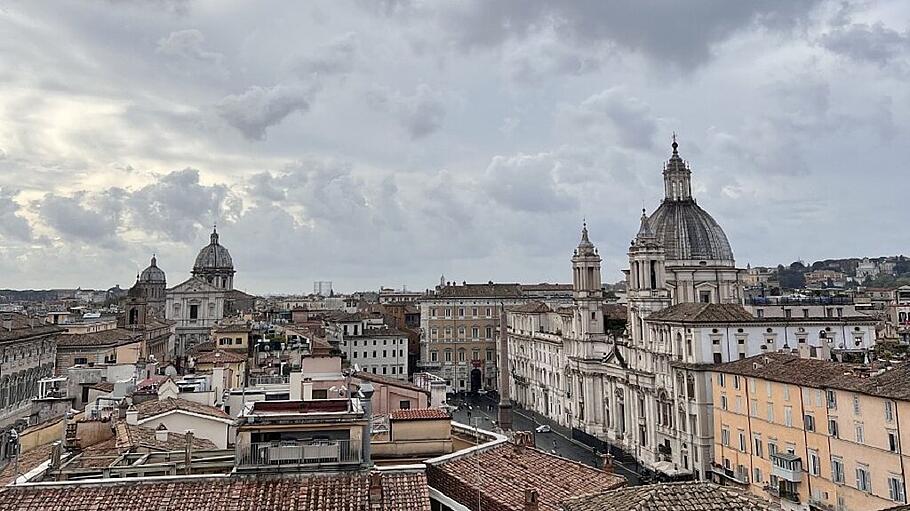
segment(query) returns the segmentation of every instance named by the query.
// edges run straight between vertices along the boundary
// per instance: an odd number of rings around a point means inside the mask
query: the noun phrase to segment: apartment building
[[[900,423],[910,419],[910,390],[906,384],[910,375],[910,365],[903,365],[870,373],[867,368],[821,360],[801,358],[781,353],[769,353],[714,366],[711,374],[714,416],[714,459],[712,469],[715,482],[747,489],[756,495],[777,500],[784,510],[866,511],[885,509],[907,502],[905,468],[909,463],[910,435],[901,432]]]
[[[528,300],[523,293],[519,284],[499,284],[490,282],[485,284],[450,283],[437,287],[435,293],[422,298],[420,303],[421,339],[421,357],[418,368],[446,379],[454,391],[473,391],[495,388],[497,375],[496,368],[496,337],[499,326],[499,307],[522,304]]]

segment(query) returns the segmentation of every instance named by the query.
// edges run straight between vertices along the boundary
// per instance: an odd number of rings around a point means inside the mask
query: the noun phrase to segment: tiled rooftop
[[[344,473],[295,477],[215,478],[119,481],[110,483],[7,487],[0,489],[0,500],[5,511],[93,511],[101,509],[111,511],[156,510],[205,511],[286,511],[367,511],[375,509],[386,511],[430,511],[429,497],[425,474],[419,471],[401,472],[381,471],[381,495],[375,495],[378,501],[375,506],[371,506],[370,476],[366,473]]]
[[[390,418],[393,420],[427,420],[450,419],[450,415],[443,410],[435,408],[429,408],[427,409],[418,409],[396,410],[390,413]]]
[[[656,321],[702,323],[727,322],[751,321],[756,318],[740,305],[732,304],[692,303],[680,303],[655,312],[648,317],[648,321]]]
[[[524,510],[525,491],[531,489],[539,491],[539,511],[557,511],[561,502],[571,497],[614,489],[625,485],[626,481],[621,476],[595,469],[584,464],[549,454],[535,448],[507,442],[486,450],[436,462],[431,461],[427,472],[430,485],[465,505],[475,509],[479,486],[484,508],[517,510]]]
[[[567,500],[562,506],[562,511],[681,511],[771,511],[772,507],[766,502],[741,490],[705,482],[684,482],[655,484],[618,489],[597,494],[578,497]]]
[[[204,364],[214,364],[218,362],[225,363],[239,363],[247,361],[247,357],[244,355],[239,353],[222,350],[217,350],[211,351],[200,354],[196,359],[196,362]]]
[[[487,283],[485,284],[473,284],[451,285],[441,287],[437,293],[437,297],[447,298],[451,297],[455,298],[462,297],[502,297],[517,298],[523,296],[520,284],[507,284]]]
[[[527,303],[509,308],[509,312],[520,313],[529,313],[533,314],[544,313],[550,312],[552,310],[543,302],[537,301],[533,301]]]
[[[138,416],[140,420],[159,415],[175,410],[179,410],[222,419],[230,419],[230,416],[218,408],[187,400],[178,398],[167,398],[162,400],[152,400],[143,402],[137,405]]]
[[[58,337],[58,347],[90,347],[117,346],[139,341],[141,337],[137,332],[122,328],[116,328],[112,329],[82,334],[74,334],[62,335]]]
[[[910,364],[906,363],[899,364],[878,374],[866,375],[857,366],[824,360],[802,358],[784,353],[767,353],[714,366],[713,371],[752,377],[816,388],[829,388],[846,390],[876,396],[902,400],[910,400],[910,388],[907,384],[910,379]]]

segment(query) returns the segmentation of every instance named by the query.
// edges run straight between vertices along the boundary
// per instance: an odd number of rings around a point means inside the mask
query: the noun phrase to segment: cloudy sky
[[[128,286],[153,252],[173,285],[186,278],[214,223],[237,266],[236,287],[257,292],[311,291],[313,280],[332,280],[338,290],[374,289],[380,285],[421,289],[434,285],[442,274],[455,281],[569,281],[569,259],[584,217],[603,256],[605,281],[618,281],[642,206],[653,211],[662,196],[661,171],[673,131],[679,132],[680,152],[692,164],[697,201],[725,227],[740,266],[835,257],[908,253],[907,205],[910,104],[910,7],[904,2],[807,1],[513,0],[258,2],[175,0],[55,2],[0,0],[0,288]]]

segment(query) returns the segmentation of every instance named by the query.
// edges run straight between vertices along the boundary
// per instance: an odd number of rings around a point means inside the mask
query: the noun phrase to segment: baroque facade
[[[583,441],[633,457],[641,466],[663,479],[706,479],[710,476],[713,448],[712,396],[709,369],[712,365],[771,351],[787,351],[814,358],[832,357],[843,352],[866,354],[875,341],[874,320],[866,316],[798,317],[756,317],[742,306],[743,270],[736,268],[730,244],[717,222],[697,204],[691,192],[691,172],[674,139],[672,153],[663,170],[665,198],[652,215],[642,214],[640,228],[628,251],[629,269],[625,270],[628,299],[625,333],[608,327],[600,282],[600,260],[584,226],[581,240],[572,258],[574,305],[554,310],[540,305],[515,308],[508,313],[511,391],[517,404],[572,430]]]

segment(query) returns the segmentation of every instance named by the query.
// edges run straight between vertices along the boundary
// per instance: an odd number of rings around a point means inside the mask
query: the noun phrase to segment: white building
[[[333,320],[326,320],[326,338],[340,350],[352,366],[356,364],[360,371],[406,380],[408,375],[408,341],[407,334],[384,324],[382,317],[372,317],[359,314],[341,314]]]
[[[520,307],[509,312],[509,363],[512,376],[512,396],[518,404],[573,430],[581,438],[595,445],[634,456],[642,466],[663,478],[709,478],[713,452],[712,395],[707,371],[715,364],[770,351],[794,351],[806,357],[864,359],[875,341],[874,318],[854,313],[756,317],[742,306],[742,270],[736,268],[732,251],[723,230],[691,197],[690,170],[678,154],[674,140],[673,153],[664,170],[665,198],[652,216],[642,215],[640,231],[630,245],[627,275],[628,309],[625,335],[610,323],[602,295],[593,283],[600,280],[600,260],[585,228],[572,260],[575,301],[570,308],[554,310],[544,307]]]

